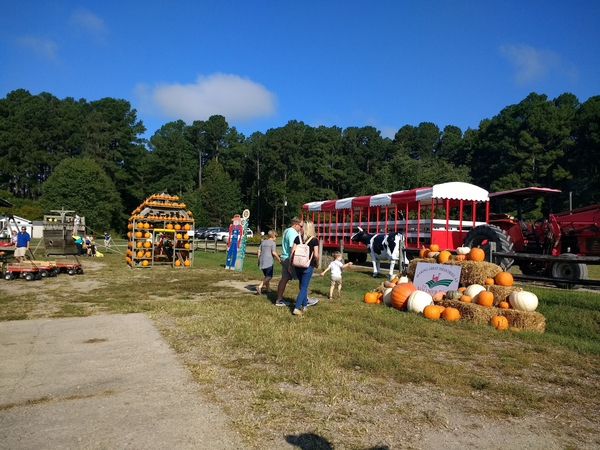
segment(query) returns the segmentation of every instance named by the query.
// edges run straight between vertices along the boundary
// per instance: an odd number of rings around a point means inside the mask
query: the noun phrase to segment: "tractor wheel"
[[[533,276],[549,276],[550,268],[549,263],[542,263],[530,261],[522,261],[517,264],[524,275]]]
[[[367,253],[359,253],[357,258],[357,262],[362,264],[366,263],[367,259]]]
[[[357,262],[358,257],[358,253],[354,252],[348,252],[348,261],[353,263],[353,264]]]
[[[31,281],[35,279],[35,275],[33,273],[29,272],[26,272],[24,276],[27,281]]]
[[[551,274],[553,278],[561,278],[573,280],[586,279],[588,278],[588,269],[586,264],[578,263],[574,261],[572,262],[562,261],[553,263],[551,269]],[[575,289],[580,287],[579,285],[568,283],[564,283],[556,282],[555,285],[560,288],[567,289]],[[565,253],[560,256],[572,259],[576,259],[576,255],[568,253]]]
[[[463,245],[471,248],[478,247],[484,250],[486,261],[490,261],[490,242],[495,242],[496,246],[496,251],[505,252],[512,252],[513,244],[507,234],[497,226],[493,225],[485,224],[476,227],[469,231],[464,240]],[[507,271],[515,261],[511,258],[502,257],[504,258],[496,258],[495,263],[502,267],[503,271]]]
[[[4,275],[4,279],[8,281],[10,281],[14,279],[14,277],[12,273],[13,272],[8,272]]]

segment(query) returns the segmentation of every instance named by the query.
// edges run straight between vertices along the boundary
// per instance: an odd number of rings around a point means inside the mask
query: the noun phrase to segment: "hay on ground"
[[[462,319],[471,321],[476,324],[489,324],[493,316],[498,315],[506,317],[510,326],[529,331],[544,332],[546,320],[544,316],[537,312],[527,312],[508,309],[502,309],[494,307],[486,307],[471,303],[467,303],[454,300],[442,300],[439,304],[445,307],[453,307],[459,310]]]
[[[519,288],[512,286],[509,287],[496,285],[490,285],[492,286],[487,286],[488,290],[493,293],[494,297],[494,301],[493,305],[496,306],[502,301],[507,301],[511,293]]]

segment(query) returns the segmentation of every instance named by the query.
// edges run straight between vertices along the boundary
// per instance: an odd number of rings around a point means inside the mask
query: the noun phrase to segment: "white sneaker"
[[[318,303],[319,301],[319,299],[315,298],[308,298],[307,301],[307,306],[312,306]]]
[[[289,302],[282,300],[278,300],[277,302],[276,300],[275,306],[289,306],[290,304]]]

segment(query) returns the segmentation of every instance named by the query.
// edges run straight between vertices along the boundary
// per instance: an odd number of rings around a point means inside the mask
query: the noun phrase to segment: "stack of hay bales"
[[[507,301],[511,293],[521,288],[512,286],[508,287],[496,285],[486,286],[494,295],[494,305],[490,307],[481,306],[474,303],[467,303],[455,300],[442,300],[439,304],[446,307],[450,306],[458,309],[461,314],[461,318],[479,324],[489,324],[492,317],[498,315],[506,317],[510,326],[529,331],[544,332],[546,320],[544,316],[537,312],[528,312],[511,309],[502,309],[497,307],[500,302]],[[465,287],[474,284],[485,285],[486,278],[493,278],[502,271],[501,267],[495,264],[487,262],[463,261],[451,260],[443,264],[461,265],[461,273],[460,284]],[[411,261],[407,270],[407,275],[410,279],[414,279],[417,264],[421,262],[438,264],[437,260],[430,258],[416,258]]]

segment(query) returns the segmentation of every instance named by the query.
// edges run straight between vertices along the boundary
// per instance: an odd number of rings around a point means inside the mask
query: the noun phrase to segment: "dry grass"
[[[516,418],[536,421],[541,439],[546,433],[556,437],[564,448],[599,448],[600,436],[597,423],[600,401],[600,342],[600,316],[592,310],[598,310],[598,294],[586,294],[586,314],[592,335],[565,331],[582,327],[562,322],[552,314],[565,315],[557,295],[537,290],[549,324],[546,334],[498,332],[489,326],[460,322],[428,321],[419,316],[361,302],[363,293],[380,283],[359,270],[346,270],[342,300],[327,301],[328,278],[314,277],[310,295],[322,298],[301,320],[291,315],[289,308],[274,308],[275,293],[256,297],[253,289],[260,279],[254,258],[248,255],[244,273],[223,270],[224,255],[198,252],[192,269],[161,267],[134,270],[126,268],[122,256],[107,254],[103,260],[84,260],[85,276],[65,276],[28,283],[19,279],[0,285],[0,308],[0,320],[82,315],[109,312],[145,312],[153,319],[168,342],[176,350],[208,397],[223,407],[252,448],[270,448],[283,434],[304,448],[414,448],[426,433],[452,433],[467,429],[477,439],[477,431],[469,428],[472,423],[486,424],[485,433],[493,433],[493,427],[510,426],[515,436],[530,431],[519,428]],[[290,283],[286,297],[292,301],[298,288]]]

